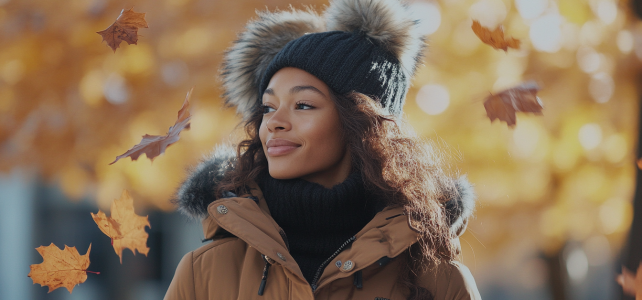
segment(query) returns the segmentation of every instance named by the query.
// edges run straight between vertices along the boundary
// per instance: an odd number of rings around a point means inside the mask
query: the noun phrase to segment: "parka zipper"
[[[267,282],[268,272],[269,274],[269,269],[271,266],[265,255],[262,255],[262,259],[263,258],[265,262],[265,266],[263,272],[261,281],[258,293],[259,296],[263,296],[265,288]]]
[[[269,271],[270,266],[271,268],[271,264],[268,260],[266,255],[261,255],[265,262],[265,264],[263,272],[259,289],[258,294],[259,296],[263,296],[267,282]],[[289,243],[287,237],[282,229],[281,230],[280,228],[279,233],[284,240],[287,249],[289,252]]]
[[[321,276],[322,272],[325,268],[336,256],[340,254],[342,250],[353,242],[356,238],[356,236],[353,236],[345,242],[327,259],[322,263],[315,274],[315,276],[311,284],[312,292],[314,293],[318,287],[317,283]]]

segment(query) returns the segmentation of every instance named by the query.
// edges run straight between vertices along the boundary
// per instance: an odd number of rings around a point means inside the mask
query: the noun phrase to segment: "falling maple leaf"
[[[102,232],[111,238],[113,247],[116,253],[120,258],[122,264],[122,252],[124,248],[129,248],[135,255],[137,251],[147,256],[149,249],[146,245],[148,235],[145,231],[145,227],[151,227],[147,216],[143,217],[135,214],[133,204],[133,200],[125,189],[120,198],[113,201],[111,207],[111,217],[107,217],[101,210],[96,214],[91,213],[92,217]]]
[[[65,245],[64,251],[60,249],[52,243],[48,246],[41,246],[36,249],[43,258],[43,262],[39,264],[34,264],[30,266],[30,272],[27,277],[32,278],[34,284],[38,283],[42,286],[49,286],[49,293],[60,287],[65,287],[71,293],[75,285],[85,282],[87,278],[87,269],[90,263],[89,256],[91,248],[91,243],[85,255],[80,255],[75,247],[69,247]]]
[[[498,119],[506,122],[510,128],[516,125],[516,111],[534,113],[540,115],[542,114],[543,104],[536,94],[540,89],[536,82],[530,81],[502,91],[494,95],[492,94],[485,99],[484,104],[487,114],[491,121]]]
[[[625,267],[622,267],[622,274],[617,276],[617,282],[622,286],[624,293],[625,293],[631,296],[635,296],[635,300],[642,300],[642,261],[640,264],[635,275]]]
[[[140,143],[136,145],[123,154],[116,157],[116,159],[109,165],[113,164],[120,159],[129,156],[134,162],[141,154],[145,153],[148,159],[152,160],[164,152],[166,148],[180,139],[180,134],[182,130],[190,130],[190,123],[191,116],[189,112],[189,102],[193,89],[193,88],[188,92],[182,107],[179,111],[177,120],[174,125],[170,127],[168,133],[163,136],[150,135],[146,134],[143,137]]]
[[[491,46],[496,49],[500,49],[506,51],[510,48],[519,49],[520,45],[520,40],[510,37],[511,38],[505,38],[503,29],[501,25],[492,31],[488,28],[481,25],[477,20],[473,20],[472,29],[482,42]]]
[[[137,44],[138,38],[138,28],[148,28],[148,25],[145,19],[145,13],[137,13],[133,11],[133,7],[128,10],[123,9],[116,21],[105,30],[97,32],[107,44],[113,49],[114,53],[122,41],[125,41],[129,44]]]

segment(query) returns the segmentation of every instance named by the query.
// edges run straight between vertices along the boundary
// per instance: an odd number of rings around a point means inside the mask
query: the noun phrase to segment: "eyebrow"
[[[295,86],[290,89],[289,94],[291,95],[305,90],[309,90],[319,94],[320,95],[326,97],[326,95],[318,89],[316,87],[307,85],[305,86]],[[269,88],[264,91],[264,94],[267,94],[273,96],[275,95],[273,88]]]

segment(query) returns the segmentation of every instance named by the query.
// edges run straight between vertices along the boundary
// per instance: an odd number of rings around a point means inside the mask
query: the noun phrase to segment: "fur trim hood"
[[[425,43],[418,26],[418,21],[412,18],[408,7],[399,0],[332,0],[322,16],[310,8],[303,10],[292,9],[272,12],[266,11],[257,12],[257,18],[248,22],[245,29],[225,54],[221,74],[224,91],[223,95],[226,105],[236,108],[238,113],[247,119],[258,104],[261,84],[264,75],[270,64],[280,51],[289,43],[307,34],[333,31],[350,32],[360,32],[395,58],[399,63],[405,86],[408,87],[421,58]]]
[[[200,220],[208,216],[207,208],[209,204],[216,200],[215,192],[218,183],[222,180],[226,170],[232,167],[232,163],[236,158],[235,150],[229,146],[218,146],[193,169],[177,191],[176,197],[173,201],[178,207],[179,211],[193,219]],[[474,213],[476,197],[472,186],[465,175],[457,179],[453,179],[458,190],[448,195],[444,198],[449,199],[445,204],[451,232],[457,236],[461,235],[465,231],[469,218]]]

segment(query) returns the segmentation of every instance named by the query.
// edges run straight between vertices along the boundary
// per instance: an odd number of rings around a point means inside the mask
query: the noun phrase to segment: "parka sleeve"
[[[196,299],[193,265],[193,252],[189,252],[182,258],[177,267],[175,274],[165,295],[164,300],[192,300]]]
[[[434,300],[480,300],[482,299],[477,288],[475,281],[469,269],[464,265],[456,261],[452,262],[444,262],[438,265],[436,270],[429,271],[419,278],[419,283],[433,293]]]

